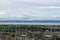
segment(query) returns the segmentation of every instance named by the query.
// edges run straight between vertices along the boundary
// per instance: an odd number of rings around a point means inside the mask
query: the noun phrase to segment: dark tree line
[[[27,27],[29,26],[23,26],[23,25],[19,27],[18,26],[16,27],[13,26],[9,27],[6,25],[2,26],[4,27],[0,26],[0,31],[6,32],[10,32],[23,31],[43,31],[43,32],[47,30],[49,30],[50,32],[51,29],[47,28],[46,29],[46,25],[37,26],[33,26]],[[58,29],[52,29],[52,32],[53,31],[60,31],[60,28]],[[60,27],[58,24],[58,26],[53,25],[52,27]]]

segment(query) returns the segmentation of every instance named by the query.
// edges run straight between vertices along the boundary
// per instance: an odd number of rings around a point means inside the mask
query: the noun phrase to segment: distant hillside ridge
[[[44,22],[49,22],[56,23],[60,23],[60,20],[0,20],[0,24],[2,22],[23,22],[21,23],[28,22],[26,23],[35,22],[39,22],[37,23]]]

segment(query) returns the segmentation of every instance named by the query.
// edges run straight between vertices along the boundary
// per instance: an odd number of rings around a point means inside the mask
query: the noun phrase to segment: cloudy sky
[[[13,19],[18,20],[60,20],[60,0],[0,0],[0,20],[15,20]]]

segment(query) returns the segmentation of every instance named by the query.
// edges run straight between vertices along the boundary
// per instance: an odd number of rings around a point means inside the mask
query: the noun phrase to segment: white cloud
[[[0,15],[2,15],[6,14],[6,12],[0,12]]]
[[[30,19],[34,20],[32,19],[37,19],[42,20],[43,18],[43,20],[47,19],[51,20],[49,19],[56,19],[60,20],[60,0],[0,0],[0,20],[1,18],[4,19],[20,19],[18,20],[23,19],[28,19],[26,20]]]
[[[60,6],[46,6],[44,7],[39,7],[39,9],[60,9]]]
[[[59,2],[60,0],[12,0],[15,1],[22,1],[33,2]]]

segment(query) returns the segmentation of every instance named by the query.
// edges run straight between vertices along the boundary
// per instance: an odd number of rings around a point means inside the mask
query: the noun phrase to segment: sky
[[[0,0],[0,20],[60,20],[60,0]]]

